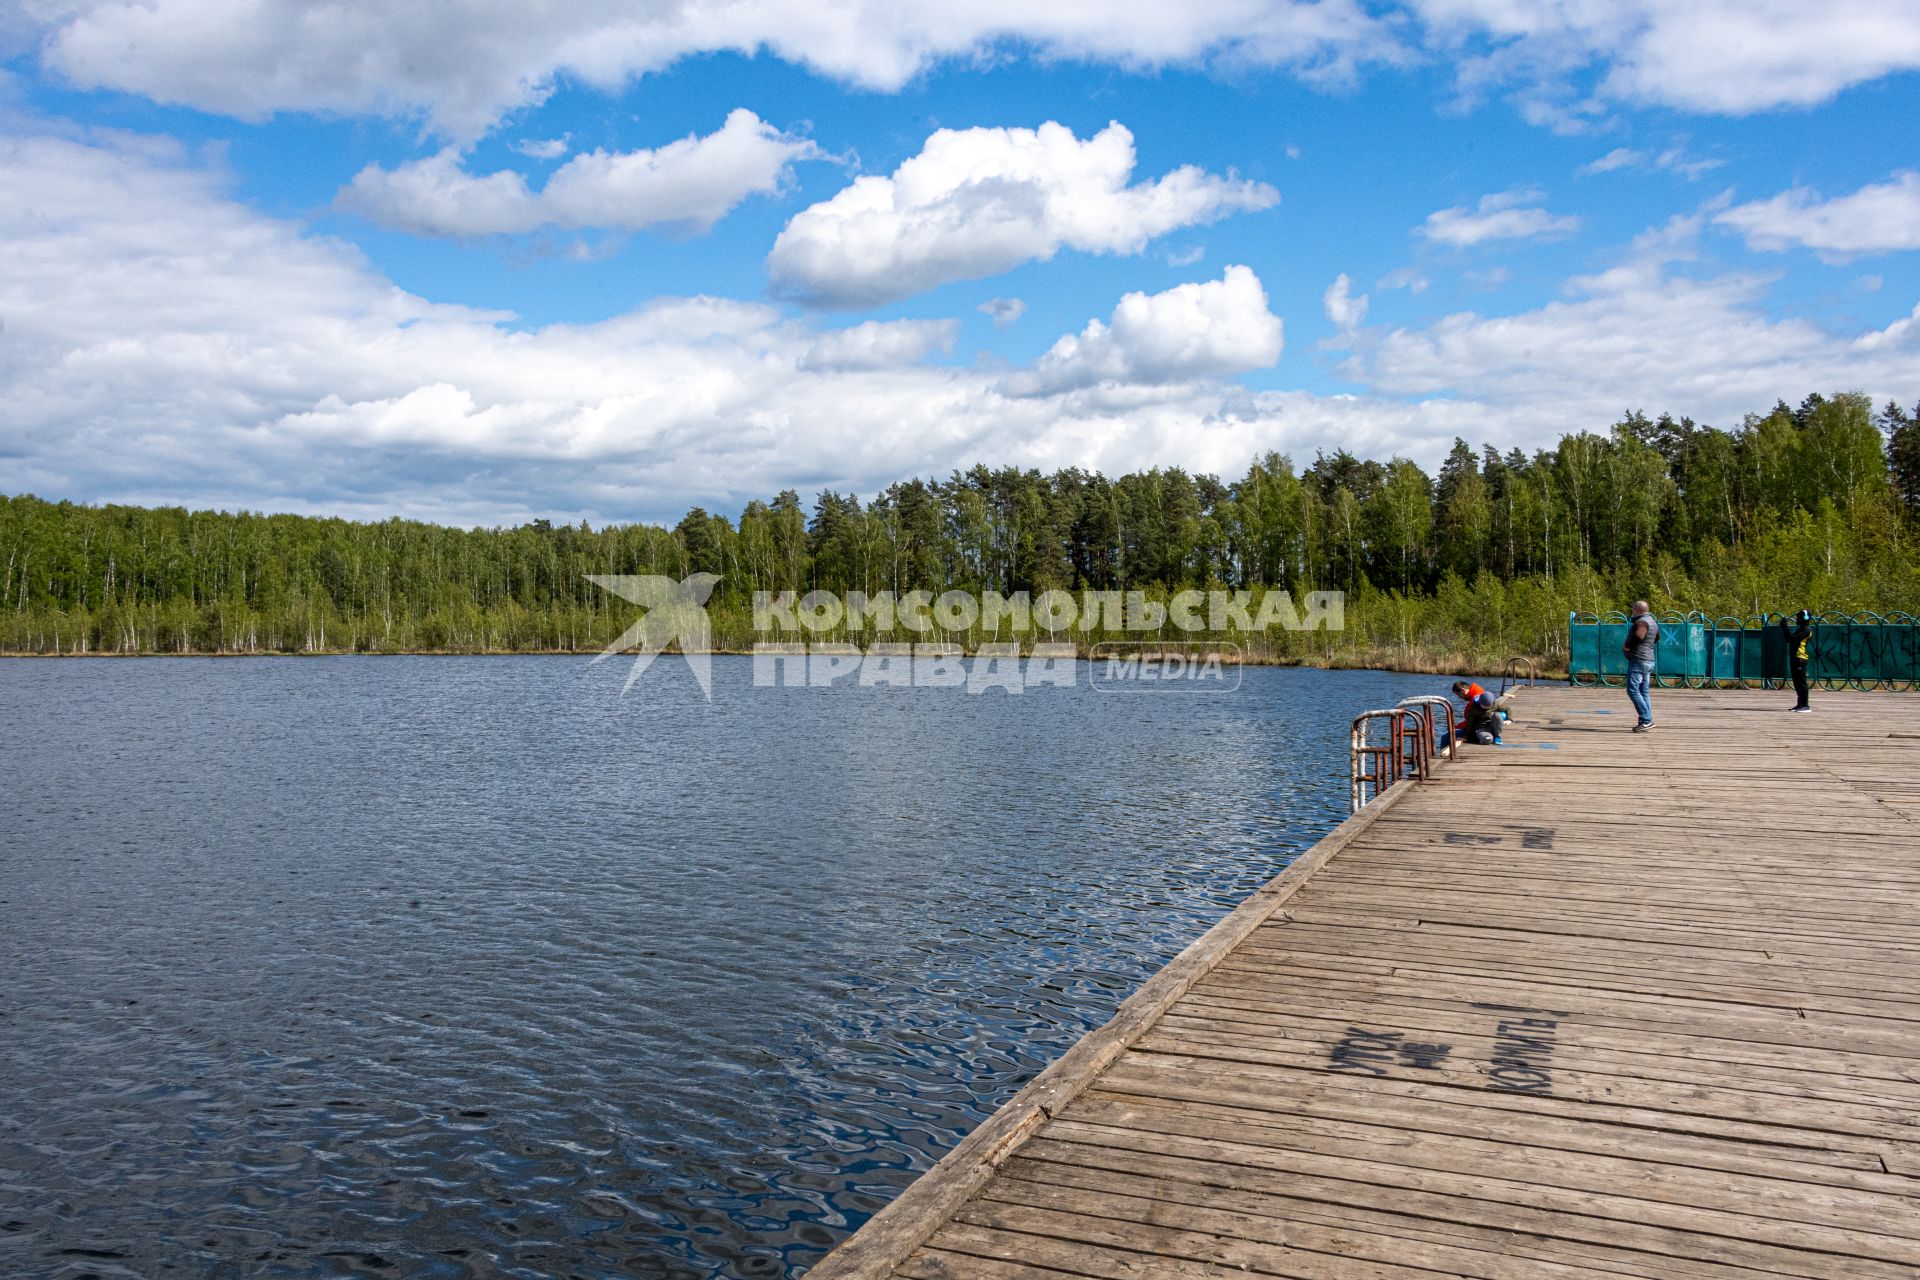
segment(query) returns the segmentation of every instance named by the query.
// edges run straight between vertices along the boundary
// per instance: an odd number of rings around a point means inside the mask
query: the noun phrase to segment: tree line
[[[868,498],[827,490],[807,503],[792,489],[746,506],[736,520],[695,507],[674,526],[535,522],[514,528],[456,529],[397,519],[381,522],[0,498],[0,651],[31,654],[596,651],[623,632],[637,611],[589,582],[594,574],[721,575],[710,607],[718,647],[750,645],[754,592],[1135,590],[1157,598],[1185,588],[1347,592],[1345,632],[1269,636],[1259,656],[1283,660],[1480,666],[1520,652],[1553,661],[1564,653],[1566,612],[1612,608],[1641,596],[1661,607],[1739,615],[1790,607],[1920,611],[1920,406],[1873,408],[1863,395],[1812,395],[1724,429],[1632,411],[1605,430],[1574,433],[1533,454],[1457,440],[1434,476],[1409,460],[1321,454],[1305,467],[1269,452],[1233,482],[1165,467],[1120,476],[979,466],[938,479],[905,479]]]

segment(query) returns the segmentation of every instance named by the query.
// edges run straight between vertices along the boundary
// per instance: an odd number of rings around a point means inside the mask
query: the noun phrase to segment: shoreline
[[[1217,652],[1197,645],[1191,648],[1169,648],[1144,656],[1216,657],[1225,664],[1256,667],[1375,671],[1414,675],[1502,677],[1501,665],[1426,651],[1403,656],[1381,650],[1359,651],[1326,658]],[[205,660],[458,657],[481,658],[544,657],[599,658],[603,651],[570,649],[405,649],[351,650],[341,649],[310,652],[213,651],[65,652],[0,651],[0,660],[74,660],[201,659]],[[1569,676],[1564,665],[1545,666],[1539,659],[1527,659],[1535,663],[1535,680],[1565,681]],[[712,657],[753,657],[753,650],[718,647],[693,652]],[[958,656],[971,659],[979,655],[963,648]],[[1076,653],[1075,661],[1093,661],[1085,652]],[[665,655],[681,654],[679,649],[667,649]]]

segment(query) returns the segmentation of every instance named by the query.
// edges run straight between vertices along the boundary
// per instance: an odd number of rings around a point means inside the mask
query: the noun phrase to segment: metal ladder
[[[1402,778],[1429,779],[1434,757],[1439,750],[1436,736],[1442,727],[1448,731],[1446,751],[1449,760],[1457,758],[1457,734],[1453,733],[1451,702],[1441,695],[1421,695],[1405,699],[1395,707],[1365,711],[1353,719],[1350,734],[1350,814],[1356,813]],[[1385,734],[1382,741],[1375,731],[1383,725]]]

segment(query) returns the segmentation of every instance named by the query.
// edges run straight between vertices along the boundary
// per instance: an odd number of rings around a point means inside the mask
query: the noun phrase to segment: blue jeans
[[[1650,690],[1652,677],[1655,669],[1654,664],[1630,661],[1627,667],[1626,686],[1628,694],[1638,714],[1640,724],[1651,724],[1653,720],[1650,702]]]

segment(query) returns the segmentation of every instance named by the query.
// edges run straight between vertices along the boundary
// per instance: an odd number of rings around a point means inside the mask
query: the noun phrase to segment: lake
[[[1347,722],[1359,710],[1446,687],[1442,678],[1255,667],[1232,693],[1162,695],[1041,686],[1019,696],[933,688],[753,688],[748,658],[715,658],[710,703],[677,661],[659,664],[621,697],[626,665],[553,657],[4,661],[0,674],[0,1276],[778,1277],[804,1270],[1119,1003],[1136,985],[1345,815]]]

